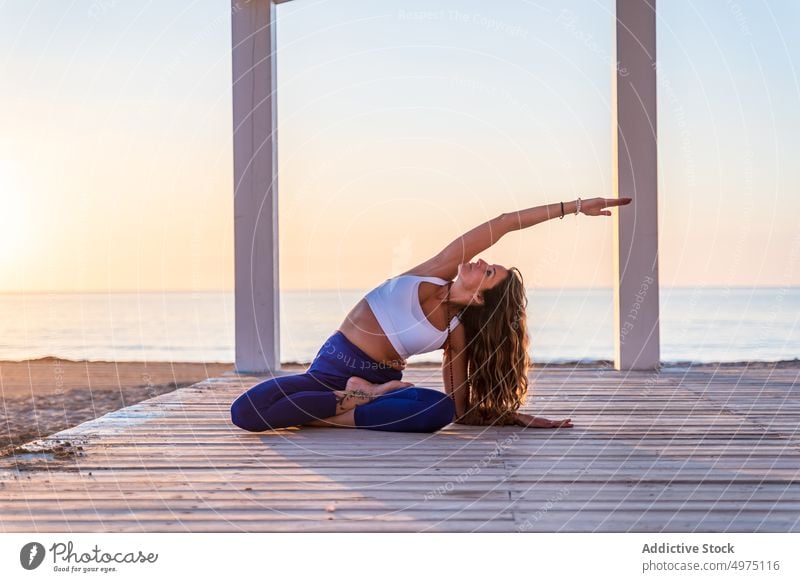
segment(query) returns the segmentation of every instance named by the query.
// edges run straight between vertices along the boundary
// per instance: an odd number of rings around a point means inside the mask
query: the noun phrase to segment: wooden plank
[[[433,435],[302,427],[251,435],[230,425],[227,407],[251,381],[236,377],[216,378],[140,404],[30,444],[31,454],[0,460],[0,531],[800,531],[800,444],[796,432],[798,406],[784,397],[793,389],[797,374],[786,374],[784,385],[771,386],[769,376],[738,369],[723,379],[711,372],[693,372],[688,387],[677,374],[658,376],[658,382],[644,383],[652,374],[604,373],[557,370],[537,373],[536,397],[524,408],[543,415],[569,412],[579,427],[557,431],[452,425]],[[441,390],[440,378],[411,368],[405,377],[422,378]],[[73,454],[63,454],[65,440]],[[61,457],[52,452],[61,445]]]
[[[515,500],[488,498],[467,502],[462,499],[450,499],[446,498],[406,500],[342,499],[301,500],[293,499],[217,499],[211,500],[170,498],[158,500],[136,499],[73,500],[68,503],[55,504],[50,500],[1,502],[0,507],[5,518],[24,516],[34,512],[42,518],[57,516],[80,516],[84,513],[99,511],[120,516],[131,513],[148,516],[151,512],[165,511],[200,513],[204,511],[221,512],[235,517],[242,512],[291,512],[322,511],[343,515],[346,510],[350,515],[365,514],[380,516],[401,512],[405,516],[417,515],[410,512],[436,512],[447,512],[451,515],[469,514],[471,518],[478,518],[478,514],[506,512],[511,509],[534,512],[546,506],[541,499],[525,499]],[[589,507],[595,511],[617,512],[622,511],[635,513],[652,510],[679,512],[733,512],[768,513],[776,509],[772,500],[721,501],[713,504],[705,500],[664,500],[660,499],[638,500],[622,499],[602,500],[565,500],[557,501],[559,511],[579,511]],[[796,516],[800,510],[800,500],[782,502],[780,512]]]
[[[386,523],[380,520],[336,520],[332,518],[324,520],[304,520],[292,519],[268,521],[256,519],[249,520],[245,523],[229,521],[217,515],[214,519],[196,520],[189,523],[172,519],[149,519],[117,520],[106,523],[101,521],[72,519],[67,522],[60,520],[38,520],[33,527],[29,520],[10,520],[6,522],[0,521],[0,531],[5,533],[22,531],[42,533],[53,532],[97,532],[100,526],[104,532],[146,532],[151,533],[184,532],[206,533],[227,532],[361,532],[505,532],[514,531],[514,521],[505,517],[491,520],[473,520],[395,521]]]

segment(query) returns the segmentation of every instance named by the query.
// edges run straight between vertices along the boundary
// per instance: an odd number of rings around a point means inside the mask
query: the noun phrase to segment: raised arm
[[[475,256],[489,248],[509,231],[510,222],[504,213],[481,224],[455,239],[435,256],[407,271],[402,274],[439,277],[445,279],[452,279],[456,277],[459,264],[470,261]]]
[[[403,273],[426,276],[434,276],[446,279],[452,279],[456,276],[458,267],[462,263],[467,262],[496,243],[508,232],[524,229],[550,219],[561,217],[561,202],[501,214],[477,226],[454,240],[435,256]],[[581,202],[581,213],[591,216],[611,216],[610,211],[604,209],[608,206],[621,206],[631,202],[631,198],[593,198]],[[564,215],[575,214],[577,201],[564,202]]]
[[[561,202],[531,208],[519,211],[504,214],[506,222],[510,223],[507,227],[508,231],[526,228],[553,218],[558,218],[576,213],[577,207],[577,200],[563,203],[563,216]],[[580,213],[589,216],[611,216],[611,212],[605,208],[630,204],[632,198],[598,198],[581,200]]]

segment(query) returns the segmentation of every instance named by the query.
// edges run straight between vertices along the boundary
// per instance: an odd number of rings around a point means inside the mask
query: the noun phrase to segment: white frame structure
[[[268,373],[280,370],[278,191],[276,86],[276,4],[289,0],[232,0],[232,27],[235,285],[235,370],[241,373]],[[616,0],[616,42],[615,79],[612,85],[613,122],[612,153],[613,194],[635,198],[630,211],[614,212],[614,247],[615,369],[620,370],[658,370],[660,363],[657,215],[656,26],[655,0]]]
[[[615,79],[612,83],[612,186],[615,197],[634,197],[629,211],[614,212],[613,242],[615,349],[614,365],[616,370],[658,370],[660,366],[659,286],[658,264],[657,141],[656,0],[616,0],[616,48]]]
[[[235,318],[235,371],[256,373],[278,370],[280,366],[279,342],[279,238],[278,234],[276,96],[274,89],[277,85],[276,66],[275,5],[269,0],[252,0],[245,2],[232,0],[232,83],[234,186]]]

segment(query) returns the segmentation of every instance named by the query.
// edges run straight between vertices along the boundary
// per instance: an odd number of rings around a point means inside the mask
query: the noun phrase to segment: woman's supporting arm
[[[500,426],[517,425],[519,421],[516,413],[508,412],[495,419],[486,419],[481,417],[476,410],[469,410],[466,338],[465,330],[463,325],[459,325],[451,332],[449,345],[445,346],[442,365],[443,381],[445,392],[454,400],[455,412],[454,423],[460,424],[485,426],[490,425]]]
[[[452,398],[455,408],[455,422],[465,414],[467,405],[467,369],[465,331],[463,325],[459,325],[451,331],[449,345],[445,345],[442,366],[443,382],[446,394]],[[452,383],[449,375],[452,369]]]
[[[472,412],[456,418],[455,423],[460,424],[478,426],[510,426],[519,424],[514,413],[507,413],[499,417],[493,418],[483,418]]]
[[[570,418],[561,420],[551,420],[543,417],[539,417],[517,412],[515,415],[515,424],[525,427],[534,428],[572,428],[573,425]]]
[[[542,417],[538,417],[518,412],[511,412],[509,411],[495,418],[482,418],[475,414],[469,414],[456,418],[455,422],[461,424],[487,426],[510,426],[515,425],[527,428],[573,428],[572,419],[552,420]]]

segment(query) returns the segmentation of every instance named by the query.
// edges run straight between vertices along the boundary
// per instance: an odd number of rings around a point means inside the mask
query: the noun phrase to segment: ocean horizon
[[[234,297],[232,291],[144,291],[140,292],[83,292],[79,293],[21,292],[0,294],[0,360],[15,361],[48,357],[91,361],[234,362]],[[660,287],[661,359],[663,364],[793,360],[800,357],[800,287]],[[609,288],[569,288],[528,289],[528,317],[532,361],[538,364],[613,361],[613,290]],[[369,289],[341,290],[283,290],[280,295],[281,363],[309,364],[326,338],[335,331],[348,311]],[[441,350],[409,357],[408,363],[441,363]]]

